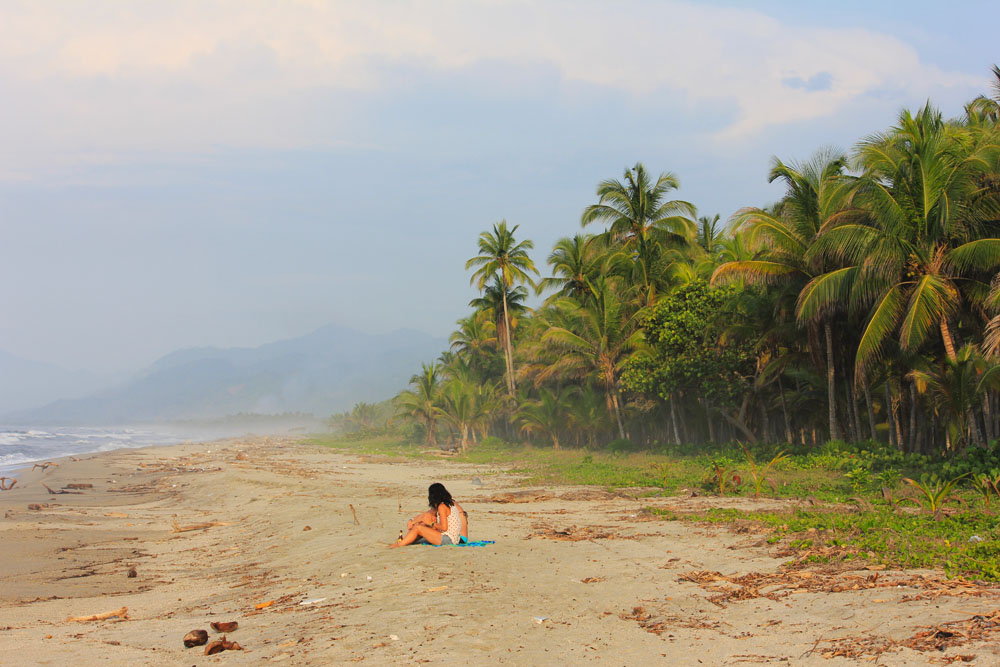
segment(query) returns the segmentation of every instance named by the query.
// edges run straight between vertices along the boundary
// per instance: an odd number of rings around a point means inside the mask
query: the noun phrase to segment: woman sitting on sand
[[[434,483],[429,487],[428,496],[429,510],[408,521],[406,534],[401,536],[396,543],[388,546],[393,547],[409,545],[421,538],[434,545],[454,545],[468,541],[468,530],[467,515],[441,483]]]

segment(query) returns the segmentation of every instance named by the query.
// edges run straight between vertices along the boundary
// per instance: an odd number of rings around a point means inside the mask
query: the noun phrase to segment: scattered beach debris
[[[533,618],[534,622],[538,624],[542,624],[547,620],[549,620],[549,617],[541,616],[534,616]]]
[[[6,491],[11,489],[18,483],[16,478],[7,477],[3,476],[5,477],[0,477],[0,491]]]
[[[256,610],[261,610],[269,607],[275,604],[275,600],[271,600],[266,602],[256,604],[255,607]]]
[[[605,580],[603,577],[587,577],[580,580],[580,582],[586,584],[602,582]]]
[[[840,657],[857,658],[869,655],[875,656],[876,660],[884,653],[894,651],[901,646],[922,652],[934,651],[939,652],[975,641],[990,641],[1000,630],[1000,609],[987,614],[978,614],[967,618],[926,627],[909,638],[901,641],[896,641],[888,637],[870,635],[824,640],[833,644],[820,652],[826,658]],[[975,656],[946,656],[950,662],[975,660]]]
[[[441,585],[443,586],[439,586],[426,589],[424,592],[428,593],[433,592],[438,592],[446,589],[449,587],[446,585]]]
[[[318,603],[326,600],[326,597],[322,597],[318,598],[308,599],[299,603],[299,605],[309,605]]]
[[[32,503],[27,506],[28,510],[38,511],[44,508],[50,507],[48,503],[38,504],[40,503]]]
[[[885,576],[876,571],[867,575],[854,575],[831,569],[830,571],[786,570],[770,573],[751,572],[741,576],[733,575],[727,576],[715,571],[693,571],[679,575],[678,581],[692,582],[715,594],[707,599],[721,608],[731,602],[762,598],[777,600],[796,592],[837,593],[849,591],[890,588],[914,588],[917,592],[900,598],[901,602],[932,599],[942,596],[957,597],[978,597],[997,596],[997,590],[988,584],[966,580],[959,577],[948,579],[935,575],[924,574],[920,575]]]
[[[72,616],[67,618],[65,622],[89,622],[102,620],[106,620],[112,618],[118,618],[124,620],[128,619],[127,613],[128,609],[127,607],[122,607],[116,610],[102,613],[83,616]]]
[[[119,512],[110,512],[104,514],[105,517],[118,518],[128,518],[129,515],[127,513]]]
[[[127,572],[127,577],[130,578],[136,578],[137,576],[137,571],[135,566],[131,566]]]
[[[94,489],[93,484],[89,483],[69,483],[62,487],[64,489],[78,490],[89,489]]]
[[[303,532],[312,530],[311,526],[307,525],[303,527]]]
[[[369,582],[373,581],[373,579],[371,575],[367,576],[367,581]]]
[[[58,467],[59,464],[50,461],[43,463],[37,463],[33,465],[32,471],[39,468],[43,470],[43,471],[50,467]]]
[[[242,451],[237,453],[235,459],[240,461],[244,461],[248,459],[248,457],[245,452],[242,452]]]
[[[353,516],[353,520],[355,525],[360,525],[360,523],[357,517],[357,514],[353,504],[349,504],[349,507]]]
[[[5,511],[5,519],[9,519],[13,518],[13,516],[9,510],[7,511]]]
[[[226,526],[233,525],[232,522],[222,522],[216,521],[193,524],[185,526],[179,525],[176,520],[173,523],[173,533],[179,533],[206,529],[219,526]]]
[[[46,488],[49,494],[53,495],[74,494],[78,495],[82,495],[84,493],[81,491],[76,491],[63,489],[55,490],[45,484],[40,482],[41,485]]]
[[[527,503],[547,500],[552,499],[554,495],[545,491],[533,490],[526,490],[522,491],[518,491],[501,493],[485,499],[484,502],[499,503],[505,504],[508,503]]]
[[[484,485],[484,483],[479,477],[475,477],[471,480],[471,484],[478,486],[480,486]]]
[[[972,535],[969,539],[970,544],[971,543],[979,543],[983,541],[983,537],[982,539],[979,535]]]
[[[578,527],[574,525],[564,529],[557,529],[549,525],[539,524],[534,526],[535,531],[527,535],[525,539],[547,539],[561,541],[577,541],[601,539],[634,539],[635,536],[627,536],[610,532],[610,527],[604,526],[586,526]]]
[[[213,630],[218,633],[229,633],[238,629],[238,622],[234,621],[229,622],[211,622],[210,625]]]
[[[183,641],[185,647],[190,648],[206,644],[208,640],[208,632],[202,629],[197,629],[189,632],[184,636]]]
[[[389,637],[391,641],[398,641],[399,639],[399,637],[398,636],[394,634],[390,634]]]

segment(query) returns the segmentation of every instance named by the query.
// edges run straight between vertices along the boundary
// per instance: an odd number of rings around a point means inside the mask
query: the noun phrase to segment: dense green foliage
[[[536,282],[531,243],[503,220],[481,234],[467,267],[482,293],[453,335],[451,349],[417,375],[397,400],[399,414],[418,426],[426,445],[475,450],[487,437],[522,438],[550,447],[629,448],[656,451],[670,445],[708,453],[727,443],[775,443],[781,449],[822,453],[826,441],[868,442],[867,449],[926,457],[930,461],[955,465],[1000,436],[1000,286],[1000,132],[995,111],[1000,100],[986,97],[970,102],[962,119],[946,120],[929,104],[914,112],[902,111],[894,127],[861,140],[850,154],[825,149],[802,163],[774,159],[769,179],[784,184],[786,194],[773,205],[740,209],[723,229],[717,217],[699,216],[692,203],[670,198],[681,182],[669,171],[654,177],[641,163],[597,185],[595,202],[583,203],[580,224],[592,233],[559,239],[547,259],[552,274]],[[528,286],[546,298],[534,309],[527,307]],[[863,486],[866,472],[860,469],[852,485]],[[731,461],[745,459],[737,448]]]

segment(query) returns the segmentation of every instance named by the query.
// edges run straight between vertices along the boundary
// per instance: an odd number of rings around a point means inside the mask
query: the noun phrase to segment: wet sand
[[[259,438],[119,451],[59,461],[59,466],[23,473],[15,489],[0,493],[0,665],[138,665],[282,662],[309,665],[359,661],[377,664],[408,662],[547,664],[586,662],[631,665],[667,660],[674,664],[872,664],[893,665],[938,664],[961,655],[974,658],[959,664],[1000,665],[991,614],[1000,608],[998,589],[950,583],[938,572],[783,570],[787,558],[753,532],[653,519],[642,510],[652,505],[682,511],[752,503],[744,499],[642,498],[572,487],[521,490],[517,479],[497,467],[363,457],[298,444],[292,439]],[[497,540],[486,548],[386,548],[407,518],[423,510],[430,481],[443,481],[470,514],[470,538]],[[239,621],[239,629],[228,636],[245,648],[205,657],[203,647],[185,649],[181,640],[189,630],[209,628],[210,621]],[[105,613],[127,606],[127,618],[69,623],[66,617]],[[42,483],[58,491],[70,483],[94,485],[78,494],[49,495]],[[972,625],[932,627],[981,615]],[[762,505],[791,506],[795,503],[762,500]],[[214,526],[176,532],[201,522]]]

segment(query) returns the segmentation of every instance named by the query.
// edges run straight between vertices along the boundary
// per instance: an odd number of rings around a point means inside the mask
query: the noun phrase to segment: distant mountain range
[[[73,371],[51,364],[22,358],[0,350],[0,414],[35,407],[52,401],[58,398],[75,398],[87,395],[110,383],[113,379],[85,371]]]
[[[82,396],[58,399],[41,407],[25,409],[17,405],[0,419],[7,424],[115,424],[215,418],[238,413],[310,412],[320,417],[346,410],[359,401],[381,401],[401,390],[423,362],[435,359],[447,346],[447,341],[418,331],[404,329],[376,335],[330,325],[306,335],[253,348],[191,348],[171,352],[125,382]],[[37,369],[27,366],[14,373],[0,375],[0,396],[13,396]],[[0,402],[0,409],[11,404]]]

